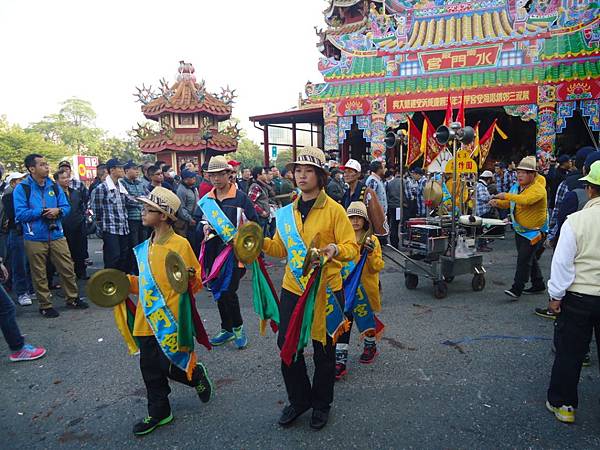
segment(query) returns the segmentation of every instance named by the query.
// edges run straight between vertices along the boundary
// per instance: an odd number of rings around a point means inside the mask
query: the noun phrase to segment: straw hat
[[[155,188],[146,196],[138,197],[137,200],[164,213],[173,220],[177,220],[177,212],[181,204],[181,202],[177,195],[170,190],[160,186]]]
[[[359,216],[365,219],[365,221],[369,222],[368,214],[366,205],[362,202],[354,201],[356,202],[351,202],[347,210],[347,213],[348,217],[357,216]]]
[[[527,156],[521,160],[516,170],[533,171],[537,171],[537,166],[536,157],[534,156]]]
[[[211,158],[208,164],[208,166],[205,172],[210,173],[216,173],[224,171],[231,171],[232,167],[224,156],[219,155]]]
[[[305,147],[299,151],[296,161],[291,162],[286,165],[286,169],[293,171],[295,165],[310,165],[318,168],[325,171],[326,158],[324,153],[321,149],[314,147]]]

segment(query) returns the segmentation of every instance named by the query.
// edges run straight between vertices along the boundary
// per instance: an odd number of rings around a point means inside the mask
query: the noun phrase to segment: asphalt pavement
[[[381,276],[383,288],[383,310],[380,317],[386,326],[385,336],[379,345],[380,355],[374,364],[364,367],[357,362],[362,347],[355,332],[351,340],[348,377],[337,384],[329,424],[319,433],[309,429],[310,413],[302,417],[290,429],[281,429],[276,422],[286,401],[275,335],[259,336],[258,321],[252,310],[250,275],[243,279],[239,293],[250,343],[246,350],[236,350],[232,345],[210,351],[197,347],[199,358],[204,361],[217,388],[213,401],[201,405],[193,389],[172,383],[171,404],[175,421],[143,438],[132,436],[132,425],[146,414],[145,390],[137,356],[129,356],[110,312],[92,305],[87,311],[65,310],[63,297],[54,296],[61,315],[58,319],[44,319],[38,313],[36,306],[18,307],[18,323],[29,342],[47,347],[47,356],[35,362],[12,363],[6,358],[0,359],[1,403],[0,440],[1,449],[93,448],[104,449],[205,449],[386,448],[478,449],[482,448],[585,449],[600,448],[600,418],[598,357],[592,353],[592,366],[582,370],[576,425],[559,424],[544,406],[553,357],[551,343],[553,322],[533,315],[533,309],[548,302],[545,295],[525,296],[513,303],[502,291],[510,287],[517,259],[511,234],[506,241],[494,242],[494,252],[485,255],[487,287],[481,292],[472,292],[470,276],[458,276],[450,285],[447,299],[435,300],[431,284],[421,278],[418,289],[406,290],[402,271],[389,261]],[[218,310],[208,292],[198,295],[199,309],[209,334],[219,331]],[[101,243],[96,239],[89,241],[95,269],[101,268]],[[280,286],[284,264],[274,260],[275,267],[271,272],[275,285]],[[547,279],[551,254],[547,252],[540,259]]]

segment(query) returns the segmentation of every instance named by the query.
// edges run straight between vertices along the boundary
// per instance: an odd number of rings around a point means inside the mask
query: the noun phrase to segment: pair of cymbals
[[[233,249],[236,256],[239,261],[246,265],[251,264],[258,258],[262,250],[264,242],[264,236],[262,228],[256,222],[248,222],[240,226],[233,243]]]
[[[130,283],[126,274],[120,270],[114,269],[103,269],[92,275],[86,286],[86,292],[89,299],[98,306],[108,308],[116,306],[127,299],[130,289]],[[190,273],[181,256],[174,252],[170,251],[165,258],[165,269],[167,277],[172,288],[178,293],[182,293],[187,292]]]

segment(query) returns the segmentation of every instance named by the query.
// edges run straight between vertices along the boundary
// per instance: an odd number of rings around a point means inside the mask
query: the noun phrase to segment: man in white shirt
[[[575,411],[578,406],[577,388],[584,356],[588,350],[594,328],[600,325],[600,279],[598,275],[600,264],[600,234],[596,225],[600,222],[600,160],[591,165],[590,174],[580,179],[586,182],[586,191],[590,199],[582,210],[570,215],[562,226],[559,240],[553,257],[551,269],[551,278],[548,283],[548,291],[550,296],[549,309],[554,313],[560,313],[555,322],[554,340],[556,351],[546,405],[559,421],[569,423],[575,422]]]

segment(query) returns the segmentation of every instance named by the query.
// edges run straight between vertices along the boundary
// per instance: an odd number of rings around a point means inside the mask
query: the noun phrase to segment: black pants
[[[593,330],[600,326],[600,297],[568,292],[561,303],[561,312],[555,321],[554,340],[556,351],[549,388],[547,395],[548,401],[554,406],[558,407],[566,405],[578,408],[578,398],[577,389],[584,356],[588,352]]]
[[[103,232],[103,254],[104,268],[112,268],[128,273],[129,236],[124,235],[119,235]]]
[[[217,304],[221,319],[221,328],[230,332],[235,328],[242,326],[243,322],[240,309],[239,299],[237,293],[240,280],[245,273],[245,268],[235,268],[232,277],[228,291],[222,294]]]
[[[147,239],[146,234],[146,227],[143,226],[141,220],[129,220],[128,222],[130,233],[128,237],[128,253],[127,260],[128,258],[127,266],[128,268],[127,273],[137,275],[139,274],[137,261],[132,249],[142,242]]]
[[[289,367],[282,361],[281,368],[290,404],[298,408],[311,407],[317,410],[326,411],[330,409],[333,398],[335,378],[335,350],[333,342],[328,335],[325,347],[321,342],[313,340],[313,357],[315,369],[312,383],[312,387],[308,376],[306,364],[303,352],[298,353]],[[278,338],[278,345],[281,350],[283,346],[290,319],[299,296],[282,288],[279,308],[280,316],[280,322]],[[343,290],[334,294],[343,305]]]
[[[171,391],[168,381],[170,379],[192,387],[199,385],[199,373],[195,368],[192,377],[192,381],[188,380],[185,372],[171,363],[162,350],[154,336],[142,336],[137,338],[139,343],[140,353],[140,368],[147,391],[148,411],[148,415],[152,417],[162,419],[168,416],[171,412],[168,396]]]
[[[393,212],[388,212],[388,221],[390,228],[390,242],[392,246],[398,249],[399,247],[399,236],[400,220],[396,220],[396,208],[392,208]]]
[[[543,288],[545,285],[538,261],[538,254],[543,245],[543,239],[534,245],[531,245],[531,241],[515,232],[515,239],[518,256],[517,259],[517,265],[512,289],[517,295],[521,295],[526,283],[531,279],[532,286],[535,288]]]
[[[79,227],[69,228],[70,229],[64,228],[64,232],[74,265],[74,269],[76,276],[80,278],[86,274],[86,263],[85,265],[87,242],[87,236],[85,230],[85,224],[83,221]]]

